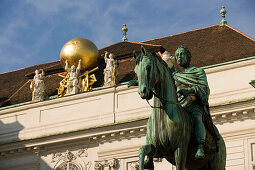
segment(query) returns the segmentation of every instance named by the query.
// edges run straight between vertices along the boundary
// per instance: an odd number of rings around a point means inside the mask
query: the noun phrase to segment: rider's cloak
[[[215,132],[215,131],[212,120],[209,110],[209,106],[208,99],[210,92],[210,90],[208,84],[206,75],[203,69],[201,68],[197,68],[193,66],[190,67],[185,69],[186,70],[180,71],[175,71],[173,74],[173,78],[180,83],[189,87],[191,87],[195,89],[195,93],[197,97],[197,102],[196,102],[202,109],[204,113],[204,122],[205,126],[210,132],[217,141],[219,139]]]

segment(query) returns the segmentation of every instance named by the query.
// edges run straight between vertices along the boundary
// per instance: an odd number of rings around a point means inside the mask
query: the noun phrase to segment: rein
[[[152,92],[154,96],[155,96],[161,100],[162,100],[170,104],[181,105],[179,102],[170,101],[161,97],[153,91]],[[162,106],[156,107],[152,106],[147,99],[146,100],[148,104],[151,108],[162,108]]]
[[[177,102],[165,99],[166,98],[163,98],[154,92],[154,90],[152,90],[153,95],[160,99],[162,101],[164,101],[170,104],[178,105],[182,105],[178,102]],[[141,61],[140,68],[140,72],[139,77],[141,80],[142,76],[142,63]],[[146,100],[148,104],[151,108],[162,108],[162,106],[156,107],[151,105],[147,99]]]
[[[161,97],[153,91],[152,92],[155,96],[161,100],[162,100],[170,104],[181,105],[179,102],[177,102],[165,99]]]

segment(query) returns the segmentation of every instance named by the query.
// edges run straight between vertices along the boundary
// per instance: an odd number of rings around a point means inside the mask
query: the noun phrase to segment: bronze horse
[[[195,159],[195,153],[196,149],[192,137],[192,124],[189,116],[185,110],[178,104],[175,83],[172,76],[172,73],[166,63],[158,56],[154,53],[150,53],[143,47],[141,47],[141,52],[138,56],[135,52],[134,55],[136,62],[135,72],[138,78],[138,92],[141,98],[148,100],[154,96],[154,100],[152,108],[152,112],[148,120],[147,125],[146,145],[141,147],[139,151],[139,170],[150,169],[154,169],[153,158],[164,158],[175,166],[177,170],[191,169],[194,170],[225,170],[226,160],[226,147],[223,139],[214,125],[214,127],[216,132],[220,138],[218,142],[218,152],[216,152],[215,142],[209,139],[211,136],[207,131],[207,135],[206,143],[212,142],[206,145],[205,152],[206,157],[203,159]],[[144,160],[147,154],[147,161]]]

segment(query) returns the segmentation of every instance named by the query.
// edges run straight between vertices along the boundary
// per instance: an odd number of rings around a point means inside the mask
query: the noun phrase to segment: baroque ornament
[[[114,170],[117,166],[118,161],[116,160],[118,159],[112,158],[114,159],[99,161],[95,161],[95,170],[102,170],[106,169],[106,168],[110,170]]]
[[[139,165],[139,161],[135,161],[133,162],[129,162],[128,165],[128,169],[133,170],[137,170],[137,169]]]
[[[126,24],[123,24],[123,28],[122,29],[123,35],[122,42],[124,42],[128,40],[126,36],[127,35],[128,29],[126,26]]]
[[[225,14],[227,13],[224,6],[223,5],[221,10],[220,11],[221,16],[222,14],[222,19],[220,23],[220,26],[223,26],[227,24],[227,22],[225,18]]]
[[[54,153],[52,154],[52,158],[51,162],[54,163],[55,163],[54,170],[60,162],[65,163],[74,162],[74,160],[77,164],[77,162],[86,170],[88,170],[89,169],[91,165],[91,161],[85,161],[83,158],[89,157],[88,156],[87,148],[83,149],[81,149],[76,152],[75,154],[67,149],[66,152],[62,153]]]

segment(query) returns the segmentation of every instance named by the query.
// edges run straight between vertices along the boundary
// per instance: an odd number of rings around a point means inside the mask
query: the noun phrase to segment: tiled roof
[[[37,69],[44,69],[45,73],[45,78],[44,80],[46,88],[46,94],[49,96],[57,94],[57,88],[59,87],[59,83],[63,78],[58,74],[65,74],[65,71],[62,67],[60,61],[54,61],[56,62],[47,63],[33,66],[18,70],[0,74],[0,81],[1,85],[0,90],[0,107],[30,101],[32,94],[29,87],[35,73],[33,72]],[[165,51],[160,45],[152,45],[143,43],[127,41],[123,42],[117,43],[99,50],[101,56],[106,51],[113,53],[118,61],[119,65],[119,73],[117,78],[120,82],[124,82],[134,78],[134,73],[129,74],[133,71],[134,67],[134,63],[132,59],[132,55],[133,51],[140,51],[141,45],[152,51]],[[97,80],[93,87],[99,87],[103,85],[104,78],[103,73],[105,66],[103,57],[100,57],[99,62],[99,70],[95,72]]]
[[[159,44],[163,47],[173,55],[178,46],[183,45],[189,48],[192,55],[192,59],[191,64],[198,67],[212,65],[243,58],[253,56],[255,56],[255,40],[240,32],[233,28],[228,25],[224,26],[215,25],[213,26],[187,32],[155,39],[146,41],[143,43]]]
[[[160,44],[155,44],[143,43],[137,42],[127,41],[125,42],[121,42],[114,44],[111,45],[103,48],[99,50],[100,55],[101,54],[104,54],[105,51],[107,51],[114,54],[118,59],[126,58],[127,57],[131,57],[134,50],[135,51],[139,52],[142,44],[147,50],[152,51],[160,51],[164,52],[164,50]]]
[[[26,75],[33,72],[37,69],[44,69],[48,67],[53,66],[59,63],[59,61],[54,61],[56,62],[53,62],[42,64],[37,65],[21,69],[0,74],[0,85],[1,83],[0,90],[0,106],[6,106],[11,104],[15,104],[31,100],[31,93],[29,88],[30,82],[29,78],[24,75]],[[51,94],[52,92],[53,91],[49,90],[53,88],[51,87],[47,89],[47,93]],[[49,86],[55,86],[54,82],[53,84]]]

